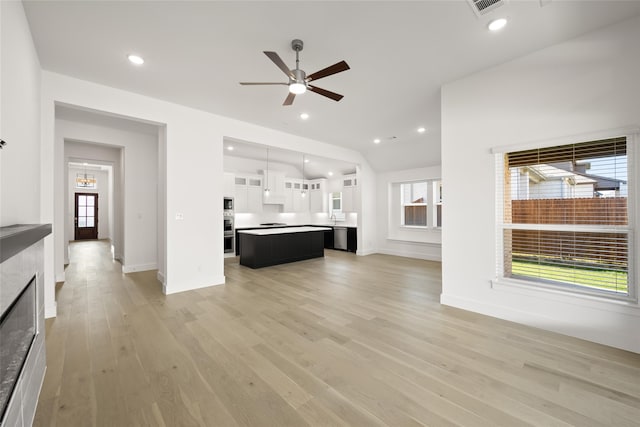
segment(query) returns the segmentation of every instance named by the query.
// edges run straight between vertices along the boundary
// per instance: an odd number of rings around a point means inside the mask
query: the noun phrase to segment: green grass
[[[520,261],[512,261],[512,274],[521,276],[541,278],[542,279],[566,283],[598,289],[602,289],[624,294],[628,294],[627,279],[627,273],[619,271],[603,269],[596,269],[571,266],[563,266],[540,264],[534,262]]]

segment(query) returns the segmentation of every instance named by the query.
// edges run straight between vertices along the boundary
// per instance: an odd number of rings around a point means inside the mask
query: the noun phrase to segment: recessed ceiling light
[[[377,138],[372,141],[376,144],[378,144],[382,141],[378,138]]]
[[[128,60],[132,63],[136,65],[140,65],[144,64],[144,59],[137,55],[131,54],[129,55],[128,56]]]
[[[233,151],[234,149],[234,147],[233,146],[229,146],[226,148],[230,151]]]
[[[301,113],[300,116],[301,119],[306,120],[309,118],[309,114],[307,113]]]
[[[332,170],[331,172],[330,170],[328,173],[329,176],[332,176],[333,174]]]
[[[426,132],[426,128],[423,127],[419,127],[417,130],[418,133],[422,133]]]
[[[304,163],[308,163],[311,161],[309,159],[305,159],[304,162]]]
[[[488,29],[493,32],[498,31],[503,28],[504,28],[507,23],[507,19],[503,18],[499,18],[492,21],[488,24]]]
[[[85,163],[82,164],[85,166],[87,166],[89,164],[85,162]]]

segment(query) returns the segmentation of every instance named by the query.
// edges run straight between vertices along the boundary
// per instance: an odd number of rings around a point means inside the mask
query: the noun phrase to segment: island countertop
[[[260,236],[269,235],[283,234],[296,233],[311,232],[322,231],[330,231],[333,229],[328,227],[306,226],[301,226],[299,227],[294,227],[272,228],[253,229],[247,230],[238,230],[238,233],[243,234],[248,234]]]

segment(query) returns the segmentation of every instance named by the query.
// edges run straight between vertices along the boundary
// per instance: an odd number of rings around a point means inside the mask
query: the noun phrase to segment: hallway
[[[329,249],[324,258],[256,270],[241,267],[233,257],[224,265],[228,284],[164,297],[154,271],[122,275],[120,264],[112,260],[107,241],[72,242],[66,281],[58,291],[58,317],[47,321],[47,371],[34,426],[300,426],[523,425],[633,425],[640,417],[640,355],[635,354],[439,305],[440,263],[380,255],[361,257]]]

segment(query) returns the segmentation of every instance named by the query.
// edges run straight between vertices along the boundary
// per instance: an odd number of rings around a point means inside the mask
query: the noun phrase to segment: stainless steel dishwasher
[[[334,249],[347,250],[347,227],[333,227],[334,231]]]

